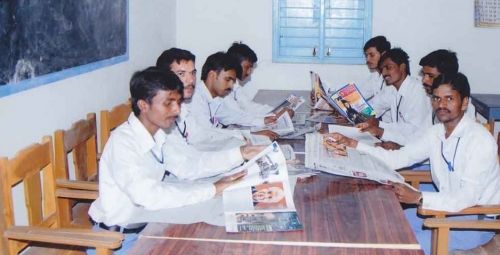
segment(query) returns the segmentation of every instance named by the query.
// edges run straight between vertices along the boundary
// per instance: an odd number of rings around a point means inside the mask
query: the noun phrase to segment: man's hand
[[[252,134],[259,135],[263,135],[269,137],[272,141],[276,140],[279,136],[278,134],[272,131],[268,130],[261,130],[263,131],[252,132]]]
[[[323,144],[329,151],[333,151],[335,154],[345,156],[347,155],[346,147],[356,148],[358,144],[358,141],[350,138],[338,133],[331,133],[329,134],[324,134],[323,137]]]
[[[411,188],[403,184],[399,183],[389,182],[389,185],[392,185],[392,189],[400,202],[410,204],[417,204],[422,196],[422,193]]]
[[[271,124],[272,123],[276,122],[278,117],[276,116],[268,116],[264,118],[264,124],[267,125]]]
[[[402,147],[400,144],[390,141],[386,141],[384,142],[380,142],[375,144],[375,146],[381,147],[386,150],[398,150]]]
[[[240,147],[240,151],[242,156],[245,160],[249,160],[255,156],[266,148],[266,146],[258,146],[246,145]]]
[[[221,179],[214,183],[214,185],[216,189],[216,195],[218,195],[222,193],[226,188],[240,181],[242,177],[243,177],[247,174],[247,170],[244,170],[242,171],[229,176],[227,176]]]
[[[288,113],[291,119],[292,117],[293,119],[294,113],[295,112],[291,109],[287,107],[282,108],[279,112],[276,113],[276,117],[278,118],[283,114],[286,112],[288,112]]]
[[[370,121],[368,121],[366,122],[360,123],[355,126],[355,127],[359,128],[361,132],[367,132],[374,136],[379,138],[383,136],[384,131],[385,130],[377,126],[371,124]]]

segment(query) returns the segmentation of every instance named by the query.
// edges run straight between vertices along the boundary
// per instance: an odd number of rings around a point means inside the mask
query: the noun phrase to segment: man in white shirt
[[[125,234],[125,239],[120,249],[116,250],[114,254],[125,254],[137,238],[137,234],[145,225],[129,224],[136,222],[134,218],[145,210],[157,210],[180,207],[210,199],[230,185],[238,178],[245,174],[241,173],[214,183],[169,181],[168,171],[169,166],[165,164],[165,157],[171,156],[162,154],[162,147],[166,146],[164,129],[168,128],[174,123],[180,112],[180,104],[182,100],[183,84],[175,74],[160,71],[157,67],[152,67],[134,74],[130,83],[131,102],[133,111],[127,121],[114,130],[104,149],[100,162],[99,181],[99,196],[92,204],[89,211],[89,215],[95,223],[94,229],[103,229],[121,232]],[[96,250],[88,250],[88,254],[93,254]]]
[[[218,132],[231,134],[240,133],[240,131],[223,129],[224,125],[220,121],[218,117],[219,111],[225,110],[222,104],[223,98],[228,95],[232,90],[237,77],[241,75],[241,67],[236,58],[224,52],[218,52],[209,56],[202,67],[202,71],[201,78],[204,84],[200,86],[196,86],[195,92],[191,104],[191,114],[186,118],[187,130],[189,133],[188,142],[194,144],[207,144],[210,139],[205,132],[200,132],[201,128],[193,129],[192,127],[196,125],[204,129],[220,130]],[[274,141],[277,137],[276,133],[266,130],[265,131],[255,132],[254,134],[266,135]]]
[[[393,86],[386,86],[378,65],[380,58],[386,51],[390,50],[391,46],[390,42],[383,36],[376,36],[366,42],[363,49],[366,60],[366,64],[370,72],[369,80],[359,85],[361,92],[375,110],[377,118],[381,118],[384,122],[389,122],[391,121],[389,109],[390,110],[392,95],[396,91]]]
[[[425,56],[420,60],[419,64],[422,68],[421,69],[422,83],[430,99],[432,98],[432,84],[434,79],[440,75],[444,73],[458,73],[459,67],[458,60],[456,56],[456,53],[449,50],[440,49],[430,53]],[[470,99],[466,112],[466,116],[475,119],[475,108]],[[432,124],[436,124],[439,121],[431,111],[429,118]]]
[[[255,151],[261,151],[263,147],[246,145],[241,147],[237,146],[225,150],[207,151],[201,151],[190,145],[187,141],[188,134],[187,129],[186,116],[191,115],[190,104],[196,84],[196,79],[195,56],[187,50],[175,48],[171,48],[163,52],[157,60],[156,66],[163,71],[171,71],[175,73],[183,83],[184,89],[184,100],[181,107],[181,112],[175,123],[171,128],[164,130],[167,134],[166,140],[169,146],[165,146],[163,153],[167,155],[165,163],[169,166],[170,172],[180,179],[185,179],[192,180],[215,175],[228,170],[242,163],[244,159],[248,161]],[[225,136],[219,136],[221,132],[218,130],[214,133],[215,139],[222,138]],[[211,132],[211,128],[201,132]]]
[[[399,150],[391,151],[366,145],[336,133],[326,135],[325,145],[338,154],[345,155],[345,146],[351,147],[379,158],[388,164],[394,170],[419,162],[427,158],[430,158],[432,179],[439,192],[421,192],[399,183],[393,183],[393,189],[400,202],[410,204],[419,204],[424,209],[428,209],[455,212],[476,205],[500,204],[500,169],[498,163],[497,146],[493,137],[482,125],[469,118],[464,116],[470,96],[470,88],[466,77],[462,73],[450,74],[445,73],[434,80],[433,85],[432,106],[440,123],[430,127],[420,139],[415,139]],[[469,231],[456,231],[451,234],[450,249],[469,249],[492,238],[493,233]],[[430,250],[430,231],[421,229],[421,218],[418,224],[412,224],[420,243],[427,252]],[[415,210],[405,214],[411,223],[415,222]]]
[[[392,95],[390,111],[391,122],[380,122],[375,118],[371,118],[366,122],[356,125],[364,132],[369,132],[373,135],[380,138],[384,141],[391,141],[401,145],[405,145],[418,129],[422,128],[422,123],[427,123],[426,119],[431,111],[431,107],[428,102],[428,98],[420,82],[410,76],[409,63],[409,57],[406,52],[399,48],[393,48],[385,53],[380,60],[380,66],[383,77],[387,85],[392,86],[398,91]]]
[[[273,109],[273,108],[268,105],[256,103],[245,93],[243,85],[249,82],[251,78],[251,74],[257,61],[257,56],[251,48],[245,44],[235,42],[227,51],[228,54],[236,58],[241,66],[242,70],[241,75],[238,76],[238,81],[234,86],[230,94],[224,98],[221,108],[217,114],[217,118],[225,125],[229,125],[234,124],[242,126],[258,126],[258,127],[275,122],[280,115],[284,113],[285,109],[275,115],[268,116]],[[288,109],[290,116],[293,117],[293,111]]]

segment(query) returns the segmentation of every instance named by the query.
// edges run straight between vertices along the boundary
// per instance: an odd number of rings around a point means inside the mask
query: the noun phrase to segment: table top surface
[[[153,224],[150,231],[144,231],[131,254],[288,254],[423,254],[409,225],[405,218],[400,204],[389,187],[372,181],[337,176],[324,173],[298,180],[294,192],[294,201],[296,209],[303,226],[303,230],[286,232],[244,233],[227,233],[224,227],[210,225],[205,223],[198,223],[185,225],[177,224]],[[292,146],[297,150],[303,149],[304,140],[292,140]],[[259,91],[275,99],[285,91],[276,92]]]

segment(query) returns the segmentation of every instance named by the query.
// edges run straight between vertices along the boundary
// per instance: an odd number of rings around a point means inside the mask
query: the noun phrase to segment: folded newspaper
[[[269,130],[274,132],[281,136],[284,135],[288,134],[293,133],[295,129],[294,128],[293,122],[288,113],[289,112],[284,112],[276,121],[270,124],[260,127],[253,127],[249,130],[252,132],[256,132],[264,130]]]
[[[382,161],[370,155],[362,153],[352,148],[347,148],[347,156],[339,156],[327,150],[323,144],[323,136],[318,133],[306,134],[305,157],[305,167],[337,175],[373,180],[386,185],[390,181],[400,183],[405,183],[404,178],[398,173],[390,168]]]
[[[247,169],[248,173],[240,182],[226,189],[223,193],[223,200],[226,232],[260,232],[283,231],[293,231],[303,229],[294,206],[293,195],[288,179],[288,173],[285,158],[278,144],[274,142],[263,151],[251,160],[231,172],[232,173],[239,171],[243,169]]]
[[[329,103],[348,119],[351,123],[356,124],[366,121],[369,118],[375,116],[375,112],[373,108],[368,103],[354,83],[349,83],[340,89],[328,95],[327,99]]]
[[[292,111],[296,111],[305,101],[306,100],[302,97],[297,97],[296,95],[292,94],[290,94],[284,101],[273,109],[270,113],[274,113],[275,114],[282,110],[284,107],[294,110]]]

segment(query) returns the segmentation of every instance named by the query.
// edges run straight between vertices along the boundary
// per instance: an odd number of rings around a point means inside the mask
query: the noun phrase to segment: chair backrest
[[[117,105],[110,110],[104,110],[100,112],[100,152],[102,152],[106,143],[110,136],[111,131],[113,130],[121,124],[126,121],[131,112],[131,104],[130,100],[125,103]]]
[[[96,117],[95,113],[88,113],[86,119],[79,120],[72,125],[70,129],[66,130],[58,130],[54,133],[55,153],[55,173],[57,179],[69,179],[69,173],[68,154],[72,152],[73,163],[75,175],[75,179],[84,181],[91,180],[95,180],[97,177],[98,164],[97,163],[97,138]]]
[[[27,246],[28,243],[12,240],[8,240],[4,235],[4,230],[16,225],[14,217],[13,188],[18,184],[22,183],[29,226],[58,227],[57,209],[55,199],[55,182],[53,169],[54,165],[53,150],[52,141],[50,137],[44,137],[42,143],[38,143],[30,146],[20,151],[11,159],[4,157],[0,158],[0,181],[2,195],[0,205],[4,215],[0,219],[0,233],[1,237],[0,254],[16,254]]]

